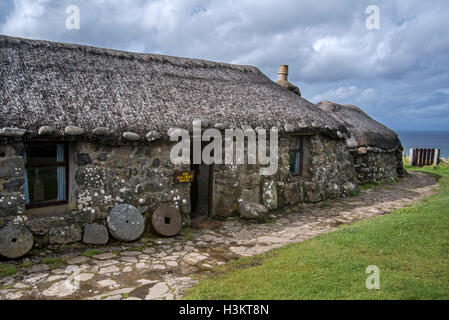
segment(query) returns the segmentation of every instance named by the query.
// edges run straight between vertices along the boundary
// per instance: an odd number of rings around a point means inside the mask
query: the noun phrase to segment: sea
[[[447,159],[449,156],[449,131],[402,131],[398,130],[396,131],[404,147],[404,155],[409,153],[409,148],[429,148],[440,149],[440,156]]]

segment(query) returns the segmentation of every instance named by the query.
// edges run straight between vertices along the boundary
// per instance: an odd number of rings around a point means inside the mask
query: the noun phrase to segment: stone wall
[[[402,161],[402,148],[385,150],[379,148],[365,147],[356,148],[351,150],[354,158],[354,167],[357,172],[357,177],[361,184],[392,181],[406,174]]]
[[[29,209],[25,211],[24,198],[22,194],[24,165],[23,160],[23,144],[8,144],[0,146],[0,223],[4,224],[13,219],[23,220],[33,233],[37,242],[41,244],[54,243],[63,244],[82,240],[83,225],[95,222],[104,224],[109,213],[114,206],[125,203],[137,207],[147,220],[147,230],[151,230],[149,219],[152,212],[162,203],[177,207],[181,213],[185,224],[189,224],[191,207],[190,184],[173,184],[173,175],[175,170],[189,170],[191,166],[173,165],[169,158],[172,144],[162,141],[146,144],[132,143],[120,145],[111,145],[100,143],[71,141],[69,148],[69,180],[70,192],[68,204],[59,206]],[[278,170],[274,176],[260,176],[259,165],[214,165],[212,215],[225,217],[238,214],[239,204],[243,202],[253,202],[265,205],[268,209],[273,210],[303,202],[315,202],[346,195],[356,188],[359,180],[363,183],[368,179],[385,179],[398,176],[398,159],[401,159],[401,152],[376,152],[367,149],[365,154],[352,154],[343,140],[337,140],[318,135],[312,135],[303,137],[303,172],[301,176],[292,176],[290,172],[289,157],[293,136],[280,137],[279,148]]]
[[[344,141],[331,139],[318,135],[304,137],[303,170],[302,176],[292,176],[290,172],[289,157],[289,137],[280,138],[279,147],[279,153],[278,172],[272,176],[260,176],[258,165],[222,165],[214,167],[214,204],[213,213],[220,216],[229,216],[237,212],[239,202],[252,202],[264,204],[268,209],[272,210],[303,202],[317,202],[347,194],[357,187],[356,173],[353,166],[353,159]]]
[[[189,166],[174,166],[169,159],[171,145],[164,142],[141,145],[137,144],[129,144],[117,146],[104,145],[88,142],[71,142],[69,150],[70,192],[68,205],[31,209],[27,210],[28,220],[27,224],[39,243],[56,243],[60,244],[81,241],[83,226],[87,223],[97,222],[104,225],[109,213],[113,207],[119,204],[130,204],[138,208],[146,220],[147,228],[151,228],[149,221],[150,215],[160,204],[164,203],[177,207],[183,216],[184,223],[189,223],[190,213],[190,184],[173,184],[173,174],[175,170],[188,170]]]
[[[24,175],[23,144],[19,143],[11,143],[3,144],[0,140],[0,228],[12,221],[20,222],[24,220],[25,200],[22,191],[24,183]]]

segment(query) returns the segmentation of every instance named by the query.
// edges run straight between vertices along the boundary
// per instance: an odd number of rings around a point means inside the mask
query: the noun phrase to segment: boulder
[[[287,133],[293,133],[295,130],[294,126],[291,124],[286,124],[285,123],[284,128]]]
[[[139,210],[133,206],[128,204],[122,204],[118,205],[111,210],[107,219],[107,225],[112,236],[118,240],[127,242],[136,240],[141,236],[144,231],[145,227],[145,222],[143,217]]]
[[[139,141],[140,139],[140,135],[136,133],[132,132],[124,132],[122,135],[124,139],[128,140],[129,141]]]
[[[0,136],[10,137],[14,137],[18,138],[23,137],[23,136],[26,132],[26,130],[24,129],[17,128],[11,127],[7,127],[5,128],[1,128],[0,131]]]
[[[112,135],[112,130],[106,127],[98,127],[93,130],[93,134],[97,136],[106,137]]]
[[[84,165],[92,164],[92,160],[88,153],[77,153],[76,156],[76,162],[78,166],[86,166]]]
[[[75,136],[79,135],[83,135],[85,131],[82,128],[74,126],[67,126],[65,129],[65,134],[68,135]]]
[[[221,123],[217,123],[216,125],[215,123],[215,128],[219,130],[224,130],[228,128],[229,128],[229,124]]]
[[[0,255],[11,259],[20,257],[24,255],[32,248],[33,244],[33,235],[26,226],[19,224],[10,224],[0,230]]]
[[[72,224],[68,225],[63,225],[51,227],[48,233],[49,237],[49,243],[54,244],[63,244],[74,243],[82,240],[82,227],[76,224]]]
[[[40,127],[38,131],[38,135],[43,136],[47,135],[51,135],[55,132],[53,128],[49,126],[44,126]]]
[[[239,205],[239,210],[241,217],[245,219],[250,220],[264,221],[268,212],[268,209],[264,205],[256,203],[250,202],[241,202]]]
[[[262,188],[262,197],[264,205],[269,209],[276,209],[278,206],[277,188],[276,183],[274,180],[268,180],[263,183]]]
[[[368,151],[366,147],[361,147],[357,149],[357,154],[359,155],[363,155],[368,153]]]
[[[149,132],[148,132],[146,136],[147,141],[152,142],[157,140],[161,138],[163,136],[158,132],[153,130]]]
[[[96,224],[87,224],[84,228],[84,234],[83,239],[84,243],[91,244],[106,244],[109,240],[109,234],[107,229],[104,225]]]

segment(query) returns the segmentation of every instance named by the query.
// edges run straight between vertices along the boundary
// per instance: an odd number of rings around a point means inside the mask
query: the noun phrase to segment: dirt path
[[[80,255],[89,247],[76,245],[69,249],[39,252],[32,256],[16,262],[18,270],[14,276],[0,278],[0,299],[106,299],[110,300],[129,299],[179,299],[185,289],[195,284],[192,275],[225,263],[240,256],[250,256],[337,229],[339,225],[346,224],[390,212],[395,209],[406,207],[438,191],[438,185],[435,179],[423,173],[411,172],[408,176],[391,185],[377,186],[354,197],[347,197],[316,204],[303,204],[274,213],[270,215],[270,223],[256,224],[236,219],[230,219],[198,229],[189,229],[186,234],[171,238],[154,238],[145,243],[139,242],[125,245],[118,243],[94,248],[100,252],[90,257]],[[43,258],[50,256],[55,260],[43,262]]]

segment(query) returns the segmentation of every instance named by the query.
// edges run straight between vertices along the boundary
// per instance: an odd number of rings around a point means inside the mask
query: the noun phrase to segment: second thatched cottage
[[[282,65],[278,85],[254,67],[148,54],[140,54],[76,45],[23,39],[0,36],[0,228],[13,224],[25,225],[39,244],[81,241],[85,226],[94,222],[104,225],[112,209],[121,204],[128,204],[137,208],[148,223],[155,211],[164,203],[180,213],[185,225],[196,216],[228,216],[237,214],[244,203],[264,204],[270,211],[302,202],[316,202],[349,194],[360,183],[396,178],[404,173],[400,159],[402,147],[395,133],[374,121],[357,108],[325,102],[316,105],[302,98],[299,89],[287,81],[288,69]],[[169,141],[167,133],[171,128],[191,129],[192,122],[202,120],[202,128],[279,128],[279,156],[277,173],[270,176],[260,176],[257,165],[174,165],[170,160],[170,150],[174,143]]]

